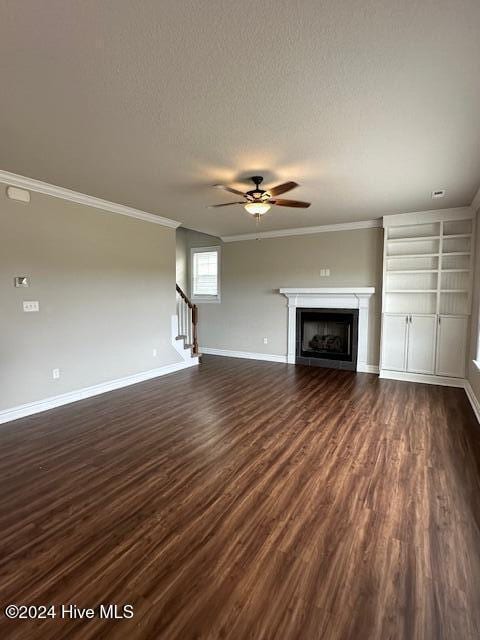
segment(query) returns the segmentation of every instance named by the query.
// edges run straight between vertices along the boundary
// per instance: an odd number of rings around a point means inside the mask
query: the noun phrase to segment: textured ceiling
[[[480,181],[480,0],[273,0],[269,1],[85,0],[0,0],[0,168],[178,220],[189,227],[221,235],[250,232],[256,225],[241,206],[207,210],[206,205],[235,199],[208,186],[217,182],[234,183],[260,171],[271,184],[291,178],[303,185],[286,196],[313,202],[309,210],[274,208],[262,221],[262,231],[370,219],[390,213],[470,204]],[[447,198],[431,202],[430,191],[446,187]]]

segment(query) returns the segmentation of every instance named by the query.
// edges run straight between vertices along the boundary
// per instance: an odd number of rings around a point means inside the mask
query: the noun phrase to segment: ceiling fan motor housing
[[[262,176],[251,176],[251,180],[255,183],[256,187],[254,190],[247,191],[245,195],[250,200],[256,201],[261,200],[266,200],[270,197],[267,191],[263,190],[259,188],[260,184],[264,181]]]

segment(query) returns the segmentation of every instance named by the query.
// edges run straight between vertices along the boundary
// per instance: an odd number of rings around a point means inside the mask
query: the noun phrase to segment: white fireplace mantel
[[[287,359],[289,363],[295,363],[296,337],[296,307],[317,308],[359,309],[358,326],[358,346],[357,371],[370,371],[371,367],[367,364],[369,315],[370,298],[375,292],[375,287],[323,287],[319,288],[282,288],[278,291],[288,299],[288,352]]]

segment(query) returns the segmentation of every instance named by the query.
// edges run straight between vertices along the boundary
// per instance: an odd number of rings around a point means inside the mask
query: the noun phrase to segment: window
[[[191,288],[192,300],[198,302],[220,302],[220,270],[219,266],[220,260],[220,247],[205,247],[201,248],[191,248]]]

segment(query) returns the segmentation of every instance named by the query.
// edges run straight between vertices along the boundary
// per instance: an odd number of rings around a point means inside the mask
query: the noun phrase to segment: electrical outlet
[[[56,368],[52,370],[52,375],[53,379],[59,379],[60,375],[60,369],[58,368]]]
[[[155,348],[153,348],[152,353],[153,357],[157,357],[157,349]]]
[[[328,268],[324,268],[320,270],[320,276],[322,277],[326,277],[330,276],[330,269]]]
[[[266,337],[263,338],[263,343],[266,344],[268,344],[268,338]]]
[[[37,301],[23,301],[23,311],[26,312],[38,312],[39,310],[39,302]]]

